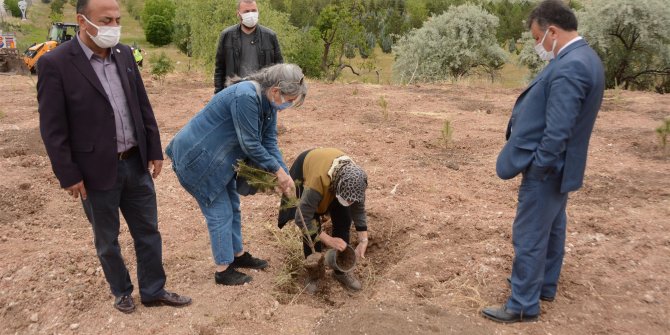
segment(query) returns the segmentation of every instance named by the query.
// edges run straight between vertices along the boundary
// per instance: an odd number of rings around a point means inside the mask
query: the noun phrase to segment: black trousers
[[[96,190],[87,190],[87,199],[82,201],[84,210],[93,230],[95,248],[107,281],[114,296],[130,295],[134,289],[122,256],[118,240],[120,226],[119,211],[123,214],[134,242],[137,261],[137,273],[141,300],[145,302],[155,300],[163,294],[166,277],[162,263],[162,240],[158,228],[156,195],[152,178],[149,173],[142,167],[140,155],[136,153],[132,157],[118,162],[117,180],[113,189],[104,191]]]
[[[333,200],[328,208],[328,214],[331,216],[333,231],[331,236],[341,238],[348,244],[350,237],[350,231],[352,220],[349,208],[342,206],[337,200]],[[307,150],[298,156],[290,168],[289,172],[294,181],[303,181],[304,177],[303,168],[305,157],[312,150]],[[288,221],[295,219],[296,208],[280,210],[278,224],[281,229]],[[311,236],[313,242],[321,231],[321,215],[315,214],[314,218],[308,220],[316,220],[318,229],[316,233]],[[303,236],[303,249],[306,258],[312,253],[307,238]],[[296,196],[300,197],[304,189],[302,182],[296,189]],[[315,244],[315,249],[318,253],[322,251],[322,244],[318,240]],[[282,197],[282,205],[285,203],[286,199]]]

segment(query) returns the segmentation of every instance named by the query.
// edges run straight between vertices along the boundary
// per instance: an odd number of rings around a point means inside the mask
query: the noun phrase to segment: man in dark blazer
[[[134,312],[135,306],[131,295],[133,287],[118,244],[119,226],[119,210],[123,213],[134,241],[141,302],[146,305],[159,305],[184,306],[190,304],[191,299],[164,290],[166,279],[162,263],[162,242],[158,227],[156,197],[151,171],[155,179],[160,173],[163,159],[158,127],[139,72],[129,47],[118,43],[120,35],[120,10],[116,0],[78,0],[77,5],[77,18],[80,29],[76,37],[43,56],[39,61],[37,86],[40,118],[40,131],[55,174],[61,185],[73,198],[81,197],[85,213],[93,228],[95,247],[106,278],[115,297],[114,307],[125,313]]]
[[[510,179],[519,174],[523,175],[518,196],[518,205],[512,236],[515,253],[510,281],[512,293],[505,306],[485,308],[482,312],[485,317],[504,323],[536,320],[540,312],[539,300],[550,302],[554,300],[563,259],[566,230],[566,206],[569,193],[582,187],[589,141],[604,93],[604,72],[601,60],[582,38],[577,34],[577,20],[573,12],[559,0],[547,0],[539,4],[531,13],[528,22],[530,30],[537,43],[536,50],[542,59],[551,60],[516,101],[506,134],[508,141],[498,156],[496,168],[498,176],[503,179]]]

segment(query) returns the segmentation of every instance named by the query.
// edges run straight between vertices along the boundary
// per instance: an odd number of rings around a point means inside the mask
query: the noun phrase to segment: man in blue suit
[[[523,177],[519,188],[518,205],[512,236],[515,254],[510,282],[511,286],[511,296],[503,307],[489,307],[482,310],[482,315],[495,321],[506,323],[537,320],[540,310],[539,300],[554,301],[563,259],[566,230],[566,206],[569,192],[577,190],[582,186],[589,140],[604,93],[604,72],[601,60],[582,38],[577,34],[577,20],[573,12],[559,0],[546,0],[539,4],[531,13],[528,20],[530,30],[536,41],[536,50],[540,57],[550,62],[516,101],[506,133],[507,142],[498,157],[496,167],[498,176],[503,179],[510,179],[521,173]]]

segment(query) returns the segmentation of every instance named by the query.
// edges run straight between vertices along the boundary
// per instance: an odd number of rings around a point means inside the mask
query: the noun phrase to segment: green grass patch
[[[337,81],[346,83],[353,82],[358,82],[376,84],[393,84],[392,68],[395,60],[393,54],[386,54],[382,52],[381,48],[376,47],[370,57],[374,58],[374,69],[364,69],[364,63],[369,61],[371,58],[363,59],[358,55],[350,61],[352,65],[360,75],[356,75],[351,72],[350,69],[344,69]]]

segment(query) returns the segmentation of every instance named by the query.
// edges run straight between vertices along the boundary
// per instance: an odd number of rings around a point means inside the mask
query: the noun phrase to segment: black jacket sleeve
[[[226,33],[225,31],[221,33],[218,43],[217,50],[215,61],[214,81],[215,89],[215,94],[222,90],[225,86],[225,81],[226,63],[224,49],[224,42]]]
[[[274,54],[274,58],[275,64],[283,63],[284,61],[282,56],[280,47],[276,34],[272,35],[272,39]]]
[[[322,195],[316,191],[309,188],[305,188],[298,205],[301,211],[296,211],[295,222],[298,227],[302,229],[307,229],[310,235],[316,233],[319,227],[313,223],[314,217],[320,202],[322,199]]]

